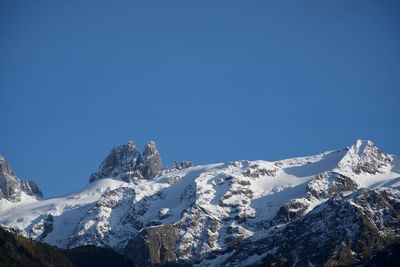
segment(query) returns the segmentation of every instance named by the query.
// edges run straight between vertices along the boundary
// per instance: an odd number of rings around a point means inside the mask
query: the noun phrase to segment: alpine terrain
[[[163,168],[159,152],[154,142],[149,142],[141,152],[133,142],[114,147],[90,178],[87,186],[73,193],[55,198],[44,199],[35,182],[19,179],[4,158],[0,156],[0,225],[10,232],[64,249],[70,249],[89,245],[111,248],[127,257],[138,266],[358,266],[396,265],[400,263],[398,257],[394,256],[400,249],[400,157],[387,154],[370,141],[358,140],[349,147],[323,153],[318,155],[273,161],[249,161],[245,160],[197,166],[185,161]]]

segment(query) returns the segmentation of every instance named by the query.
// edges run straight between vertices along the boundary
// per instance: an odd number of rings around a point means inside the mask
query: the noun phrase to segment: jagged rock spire
[[[0,155],[0,172],[5,173],[9,175],[15,175],[14,173],[9,166],[8,162],[5,160],[4,156]]]
[[[152,177],[158,173],[161,170],[162,166],[161,161],[160,154],[157,149],[154,141],[150,141],[144,148],[143,154],[140,158],[139,167],[144,178],[147,179]]]
[[[42,193],[34,182],[29,180],[21,180],[16,176],[14,171],[12,170],[7,161],[4,157],[0,155],[0,199],[4,198],[12,202],[17,202],[21,201],[22,193],[23,192],[28,195],[36,197],[42,197]]]
[[[98,171],[92,174],[90,178],[90,182],[100,179],[108,177],[118,177],[123,174],[127,174],[134,171],[138,161],[140,154],[137,150],[135,145],[133,141],[128,141],[128,143],[113,148],[109,154],[105,159],[100,165]]]
[[[128,181],[134,178],[145,179],[149,179],[158,173],[161,169],[162,164],[161,163],[160,154],[157,149],[154,141],[151,141],[146,145],[142,155],[138,151],[134,142],[128,140],[127,144],[120,145],[112,149],[110,153],[101,164],[98,171],[92,174],[90,178],[90,182],[104,178],[117,178]]]

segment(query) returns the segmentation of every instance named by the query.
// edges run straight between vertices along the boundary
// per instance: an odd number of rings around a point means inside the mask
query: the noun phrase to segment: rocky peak
[[[136,146],[133,141],[128,141],[128,143],[113,148],[107,157],[103,161],[100,165],[98,171],[92,174],[90,178],[90,182],[100,179],[108,177],[118,177],[124,174],[128,173],[133,172],[137,164],[137,162],[141,154],[137,151]]]
[[[0,199],[4,198],[12,202],[18,202],[22,200],[22,192],[30,196],[38,197],[42,197],[42,193],[34,182],[29,180],[21,180],[16,176],[14,171],[12,170],[7,161],[4,157],[0,155]]]
[[[152,177],[158,173],[161,170],[162,166],[161,161],[160,154],[157,149],[154,141],[150,141],[145,147],[143,153],[143,154],[140,158],[139,166],[139,170],[141,170],[141,175],[142,173],[143,178],[148,179]]]
[[[145,145],[143,153],[143,157],[151,157],[153,155],[159,154],[159,153],[156,147],[156,143],[154,141],[150,141],[149,143]]]
[[[0,172],[3,172],[9,175],[15,175],[14,173],[9,166],[9,165],[5,158],[3,157],[5,156],[0,155]]]
[[[112,149],[110,153],[100,165],[98,170],[90,176],[90,182],[104,178],[118,178],[127,181],[129,181],[134,178],[143,178],[148,179],[152,177],[161,170],[161,162],[160,155],[157,149],[154,141],[149,142],[145,147],[142,155],[141,155],[133,141],[128,141],[127,144],[120,145]]]
[[[338,169],[342,171],[348,172],[352,172],[356,174],[365,173],[374,174],[379,173],[383,173],[386,166],[391,162],[391,158],[375,145],[372,141],[366,140],[357,140],[351,147],[347,148],[347,151],[345,155],[338,164]]]

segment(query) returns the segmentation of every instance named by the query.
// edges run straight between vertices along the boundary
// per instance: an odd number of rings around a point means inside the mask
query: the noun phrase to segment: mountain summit
[[[154,142],[147,144],[141,154],[133,142],[115,147],[100,165],[99,170],[92,175],[89,184],[77,192],[63,197],[27,202],[22,201],[17,208],[0,202],[0,224],[25,236],[63,248],[72,248],[87,245],[110,247],[130,258],[138,266],[271,266],[331,266],[366,265],[379,253],[400,245],[400,157],[385,153],[370,141],[358,140],[349,147],[312,156],[293,158],[270,162],[261,160],[249,161],[244,160],[196,166],[187,163],[176,164],[171,168],[162,169],[160,155]]]
[[[9,165],[7,161],[4,157],[0,155],[0,199],[5,199],[11,202],[17,202],[22,201],[24,197],[28,197],[38,198],[42,197],[42,193],[34,182],[30,180],[20,180],[16,175]]]
[[[356,174],[366,173],[369,174],[384,173],[385,169],[384,168],[390,166],[391,158],[375,145],[372,141],[366,140],[357,140],[352,146],[348,148],[346,154],[339,163],[338,166],[339,169],[346,172],[353,172]]]
[[[114,147],[99,167],[98,171],[92,174],[90,178],[90,182],[106,178],[117,178],[127,182],[136,179],[150,179],[160,171],[162,166],[160,155],[157,149],[155,141],[150,141],[144,148],[143,155],[138,151],[136,146],[133,141],[128,141],[128,143]]]

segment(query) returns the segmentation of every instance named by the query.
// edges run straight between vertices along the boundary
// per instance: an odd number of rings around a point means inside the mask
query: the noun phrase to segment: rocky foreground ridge
[[[130,258],[138,266],[180,265],[185,266],[329,266],[372,265],[386,257],[400,244],[400,158],[395,155],[388,155],[368,140],[358,140],[349,147],[312,156],[274,161],[238,161],[200,166],[194,166],[189,162],[176,163],[170,167],[162,167],[160,155],[154,142],[149,142],[141,154],[133,142],[115,147],[90,177],[88,186],[70,195],[51,199],[39,199],[37,186],[26,189],[7,165],[1,165],[0,186],[5,179],[16,181],[6,190],[1,187],[0,224],[10,230],[30,238],[63,248],[72,248],[87,245],[110,247]],[[4,192],[18,192],[30,196],[29,201],[17,195]]]

